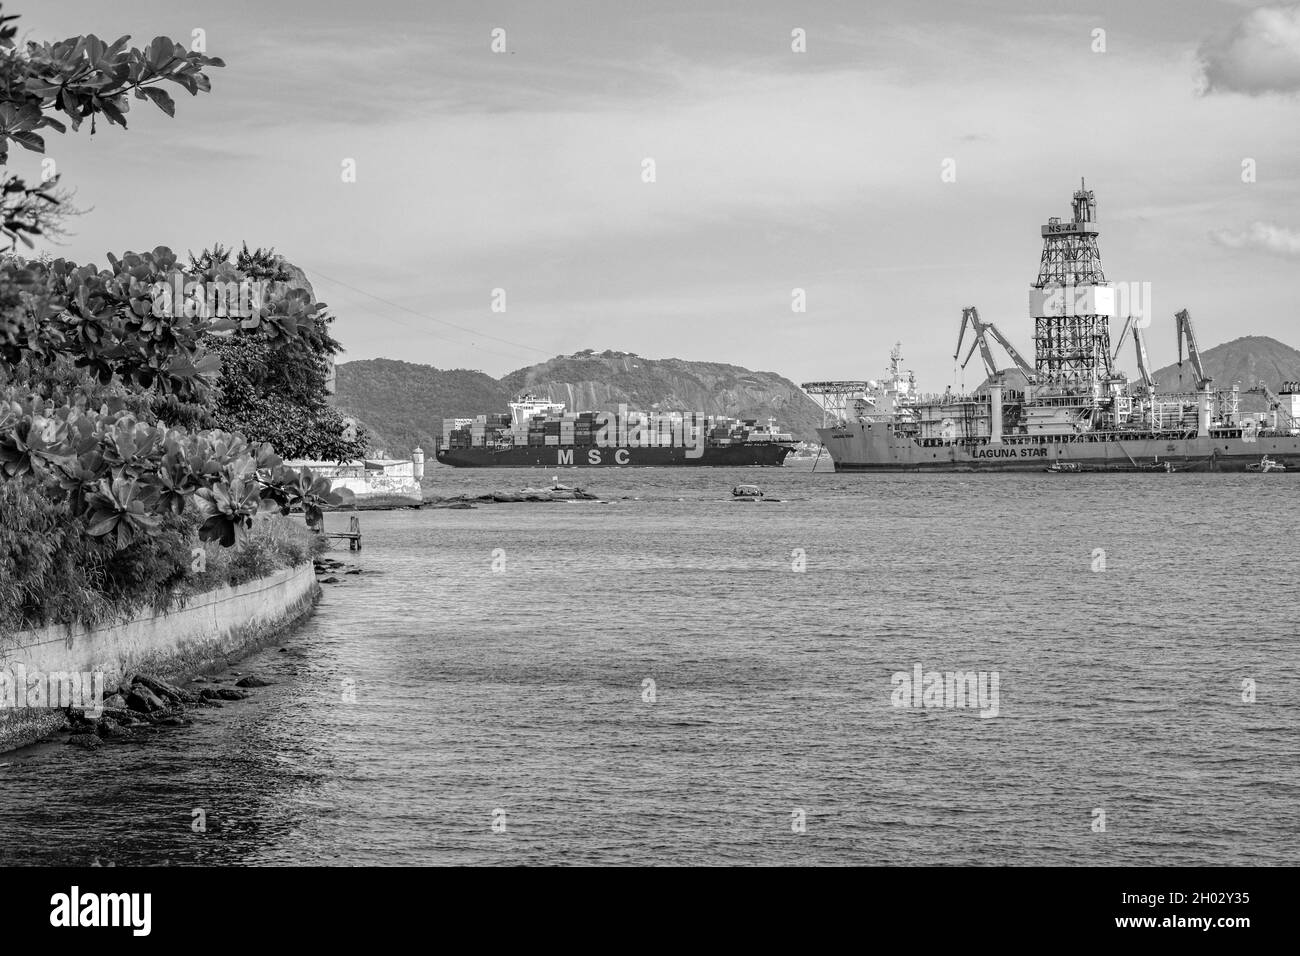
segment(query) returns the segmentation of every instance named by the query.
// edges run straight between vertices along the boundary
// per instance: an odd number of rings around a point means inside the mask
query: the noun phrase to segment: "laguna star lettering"
[[[972,451],[972,457],[979,459],[1037,458],[1044,458],[1048,455],[1046,447],[997,447],[977,448]]]

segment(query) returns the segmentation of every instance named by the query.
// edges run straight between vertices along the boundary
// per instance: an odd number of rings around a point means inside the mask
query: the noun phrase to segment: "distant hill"
[[[1253,387],[1261,381],[1276,392],[1285,381],[1300,381],[1300,351],[1270,337],[1246,336],[1202,351],[1202,360],[1207,374],[1212,380],[1212,388],[1230,389],[1234,383],[1240,383],[1243,390]],[[1158,390],[1164,392],[1187,392],[1195,389],[1190,363],[1185,360],[1181,373],[1177,363],[1156,370],[1153,374]],[[1241,413],[1246,414],[1267,410],[1267,400],[1258,395],[1242,394]],[[1025,386],[1025,376],[1013,366],[1003,371],[1007,385],[1022,390]],[[1131,344],[1127,342],[1119,361],[1128,369],[1134,364],[1128,359],[1133,353]],[[986,379],[976,391],[982,390],[990,380]]]
[[[395,456],[406,456],[419,445],[431,460],[440,436],[443,417],[468,417],[491,411],[503,410],[511,397],[497,380],[481,372],[465,370],[442,370],[429,366],[388,359],[375,359],[343,363],[337,366],[335,404],[345,413],[357,418],[371,436],[372,449],[384,450]]]
[[[442,419],[506,411],[508,402],[525,391],[539,398],[563,403],[572,411],[615,411],[620,403],[638,410],[691,411],[764,421],[770,418],[799,438],[813,439],[822,419],[821,409],[792,382],[774,373],[753,371],[733,365],[675,359],[646,359],[631,353],[587,351],[560,357],[510,373],[498,381],[480,372],[448,370],[387,359],[348,362],[337,366],[336,405],[366,426],[376,446],[394,455],[407,455],[418,443],[430,457],[440,436]]]
[[[1283,382],[1300,380],[1300,351],[1268,336],[1245,336],[1203,351],[1202,359],[1207,375],[1213,379],[1212,388],[1230,388],[1235,383],[1241,383],[1243,390],[1252,387],[1261,381],[1276,392]],[[1192,390],[1194,385],[1190,364],[1185,361],[1180,382],[1178,364],[1171,364],[1152,373],[1159,389],[1165,391]],[[1247,414],[1267,410],[1267,401],[1258,395],[1242,395],[1242,411]]]
[[[589,350],[569,356],[562,356],[506,375],[501,382],[512,394],[529,391],[541,398],[565,403],[570,410],[616,411],[620,403],[641,411],[689,411],[763,421],[774,417],[780,426],[801,438],[816,439],[815,429],[822,424],[822,409],[791,381],[775,373],[755,371],[727,364],[676,359],[647,359],[629,352]]]

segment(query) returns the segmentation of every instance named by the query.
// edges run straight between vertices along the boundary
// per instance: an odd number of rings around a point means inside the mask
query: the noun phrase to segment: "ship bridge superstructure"
[[[901,343],[897,343],[891,351],[887,377],[882,380],[869,380],[823,381],[802,383],[801,388],[823,408],[823,424],[856,420],[892,420],[901,413],[909,413],[917,395],[914,371],[903,372]]]
[[[525,393],[509,404],[511,415],[510,425],[516,434],[524,433],[527,429],[527,424],[533,416],[540,414],[562,414],[566,406],[562,403],[553,402],[548,400],[540,400],[530,393]]]

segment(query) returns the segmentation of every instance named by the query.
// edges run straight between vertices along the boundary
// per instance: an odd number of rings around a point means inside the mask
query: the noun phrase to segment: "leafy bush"
[[[308,561],[324,547],[324,542],[294,520],[271,515],[258,519],[242,544],[229,548],[198,539],[199,517],[193,514],[162,516],[156,533],[118,550],[111,542],[86,534],[70,516],[66,502],[53,502],[39,493],[31,480],[0,481],[0,633],[52,624],[97,624],[135,614],[147,608],[162,611],[183,605],[188,597],[227,584],[238,584]],[[203,569],[196,571],[195,548],[204,551]]]
[[[331,501],[328,485],[284,467],[269,445],[225,431],[189,431],[220,395],[215,387],[223,362],[207,347],[229,335],[248,339],[271,360],[282,350],[291,369],[303,354],[314,357],[300,390],[307,395],[323,378],[323,361],[338,345],[328,336],[324,305],[281,277],[288,274],[269,252],[248,253],[231,265],[227,255],[209,255],[201,262],[203,283],[189,279],[173,251],[161,246],[149,252],[108,255],[108,268],[56,258],[28,261],[12,255],[0,262],[0,481],[36,477],[43,498],[68,507],[68,517],[89,535],[111,541],[121,550],[163,531],[165,515],[182,515],[190,504],[204,514],[201,537],[235,545],[259,512],[300,506],[310,514]],[[5,161],[10,140],[39,153],[46,148],[38,129],[64,133],[68,128],[54,114],[65,113],[75,131],[88,116],[125,126],[130,93],[172,114],[175,106],[160,84],[171,81],[193,94],[211,89],[205,69],[225,64],[159,36],[144,50],[128,47],[129,36],[108,44],[91,35],[53,43],[17,45],[13,17],[0,17],[0,165]],[[214,314],[195,290],[210,282],[230,288],[249,278],[250,270],[270,286],[255,310],[235,318]],[[40,203],[22,181],[11,177],[0,184],[0,213],[12,195]],[[11,224],[6,214],[1,232],[23,240],[40,229],[24,218]]]
[[[209,427],[222,421],[219,346],[237,337],[258,360],[249,389],[297,386],[297,396],[319,397],[327,358],[335,351],[323,305],[285,279],[289,272],[269,253],[247,253],[231,265],[228,255],[207,255],[201,265],[202,281],[228,287],[252,276],[270,285],[258,308],[235,319],[210,314],[173,252],[162,246],[149,252],[108,255],[107,267],[48,258],[0,257],[0,628],[11,629],[52,622],[90,624],[146,606],[166,608],[195,587],[190,556],[201,540],[236,549],[215,565],[223,571],[217,581],[242,580],[305,557],[309,547],[272,528],[265,515],[300,507],[311,520],[323,506],[343,503],[326,479],[288,468],[270,444]],[[65,132],[95,119],[125,127],[132,95],[174,115],[174,103],[161,84],[173,83],[193,95],[211,89],[206,70],[224,63],[159,36],[145,49],[128,48],[129,36],[108,44],[91,35],[51,43],[17,42],[12,16],[0,16],[0,166],[11,143],[44,153],[43,132]],[[0,237],[28,243],[59,200],[11,175],[0,181]],[[337,423],[318,410],[311,420],[325,430]],[[287,418],[287,428],[302,429],[304,422]]]
[[[197,593],[226,584],[238,585],[284,568],[294,567],[311,560],[324,550],[325,540],[294,520],[271,515],[256,521],[242,543],[229,550],[211,542],[204,543],[206,572],[190,578],[186,593]]]
[[[282,340],[271,339],[262,328],[239,328],[226,335],[208,335],[203,344],[208,353],[220,358],[221,368],[207,425],[243,434],[254,445],[268,441],[287,459],[348,460],[363,456],[368,440],[363,431],[349,430],[340,411],[329,402],[329,366],[342,347],[329,332],[334,318],[323,310],[298,324],[296,337]],[[286,288],[312,294],[305,275],[272,250],[249,250],[246,242],[233,267],[246,278],[271,283],[273,289]],[[202,278],[229,268],[232,251],[218,245],[190,258],[192,272]]]
[[[70,528],[66,504],[56,504],[32,492],[29,481],[0,482],[0,631],[11,631],[50,622],[80,620],[95,624],[109,612],[112,603],[101,585],[105,582],[104,563],[110,549],[97,539],[68,535]]]

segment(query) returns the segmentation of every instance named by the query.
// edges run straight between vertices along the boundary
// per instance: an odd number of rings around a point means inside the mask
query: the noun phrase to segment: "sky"
[[[47,135],[47,152],[82,211],[52,254],[104,264],[106,252],[238,244],[271,246],[307,271],[351,360],[380,357],[500,374],[585,348],[738,364],[803,381],[879,377],[895,341],[926,392],[982,380],[978,357],[962,375],[952,357],[963,307],[971,305],[1032,356],[1027,290],[1037,274],[1043,222],[1064,216],[1082,176],[1097,195],[1102,262],[1111,281],[1150,282],[1154,322],[1146,335],[1156,367],[1175,358],[1174,311],[1190,309],[1203,348],[1246,334],[1271,335],[1299,347],[1300,185],[1300,4],[1172,0],[1106,2],[905,0],[573,2],[410,2],[125,0],[8,2],[22,39],[46,41],[87,33],[144,46],[159,33],[189,45],[196,31],[227,67],[212,70],[212,93],[194,98],[176,88],[176,118],[133,100],[128,126]],[[13,149],[10,169],[38,180],[42,156]]]

